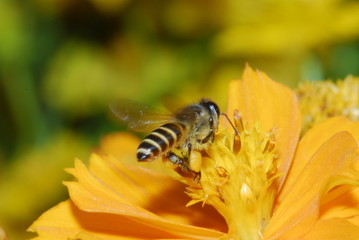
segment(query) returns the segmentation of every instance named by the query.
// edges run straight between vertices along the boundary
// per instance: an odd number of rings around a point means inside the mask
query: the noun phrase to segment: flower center
[[[300,102],[300,107],[303,117],[303,121],[302,132],[305,132],[318,123],[333,116],[338,116],[342,115],[354,121],[359,121],[359,100],[358,96],[359,86],[359,79],[350,76],[345,79],[334,82],[330,81],[306,82],[301,83],[296,91]]]
[[[251,129],[247,129],[243,124],[241,119],[237,113],[235,113],[235,125],[240,133],[239,137],[231,128],[220,127],[214,143],[202,154],[201,177],[199,184],[191,184],[187,189],[187,194],[193,199],[187,204],[190,205],[200,202],[212,205],[226,220],[229,230],[228,234],[223,237],[223,239],[256,240],[262,238],[262,234],[271,217],[273,204],[277,188],[275,179],[279,176],[278,171],[277,150],[275,142],[275,130],[265,133],[261,132],[257,125]]]

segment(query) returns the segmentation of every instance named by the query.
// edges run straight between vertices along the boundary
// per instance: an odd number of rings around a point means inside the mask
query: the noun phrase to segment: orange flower
[[[241,134],[237,137],[225,121],[221,123],[214,143],[203,153],[198,167],[201,172],[200,184],[187,179],[177,179],[137,165],[128,166],[120,162],[130,160],[135,161],[134,152],[138,141],[122,134],[106,140],[102,149],[109,152],[115,145],[119,150],[114,152],[117,158],[102,154],[92,156],[88,168],[80,161],[76,159],[74,169],[68,170],[78,181],[64,183],[69,189],[70,199],[49,210],[33,223],[30,229],[39,235],[36,239],[231,239],[235,240],[262,239],[359,239],[359,178],[358,167],[359,151],[358,147],[359,131],[359,123],[352,122],[342,117],[336,117],[314,127],[298,142],[300,131],[300,115],[295,94],[287,88],[271,80],[263,73],[254,71],[248,67],[244,70],[243,81],[235,81],[230,84],[228,114],[235,112],[234,122]],[[116,146],[118,140],[122,144]],[[196,202],[203,202],[202,206]]]

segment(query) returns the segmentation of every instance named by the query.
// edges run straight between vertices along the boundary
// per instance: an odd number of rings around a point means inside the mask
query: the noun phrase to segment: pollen
[[[200,202],[211,205],[223,216],[227,223],[229,229],[228,234],[223,237],[223,239],[244,240],[254,240],[261,239],[262,234],[272,215],[272,208],[277,188],[276,180],[279,175],[278,170],[278,158],[276,142],[276,133],[275,128],[268,132],[262,132],[257,124],[252,128],[247,128],[245,123],[237,112],[234,113],[234,124],[236,131],[229,127],[227,128],[220,126],[214,142],[202,155],[201,174],[201,178],[199,184],[190,184],[187,189],[187,194],[193,199],[187,204],[190,205]]]
[[[333,116],[344,116],[351,120],[355,121],[359,121],[359,98],[358,94],[359,90],[359,78],[349,76],[343,80],[339,80],[335,82],[330,81],[310,82],[309,81],[301,83],[296,91],[299,98],[300,106],[303,118],[302,123],[302,129],[304,133],[315,125]]]

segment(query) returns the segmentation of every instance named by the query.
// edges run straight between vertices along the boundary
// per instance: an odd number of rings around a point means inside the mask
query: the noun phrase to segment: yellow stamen
[[[275,142],[275,131],[274,129],[267,133],[261,132],[257,125],[251,129],[247,129],[239,116],[236,112],[235,117],[235,125],[240,131],[240,136],[236,135],[233,129],[220,127],[214,143],[203,154],[201,169],[201,179],[199,184],[191,184],[187,189],[187,194],[193,199],[187,204],[190,205],[200,202],[212,205],[225,219],[228,225],[229,231],[222,239],[256,240],[261,239],[262,234],[271,217],[274,198],[277,190],[277,186],[275,180],[279,176],[278,171],[277,150]]]

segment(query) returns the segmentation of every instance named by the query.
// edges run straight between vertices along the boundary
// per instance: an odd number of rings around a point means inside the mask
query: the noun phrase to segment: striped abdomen
[[[152,132],[142,141],[137,150],[137,157],[138,161],[151,161],[161,156],[169,151],[173,148],[177,146],[179,141],[180,141],[182,136],[185,129],[184,125],[177,123],[170,123],[163,125]]]

